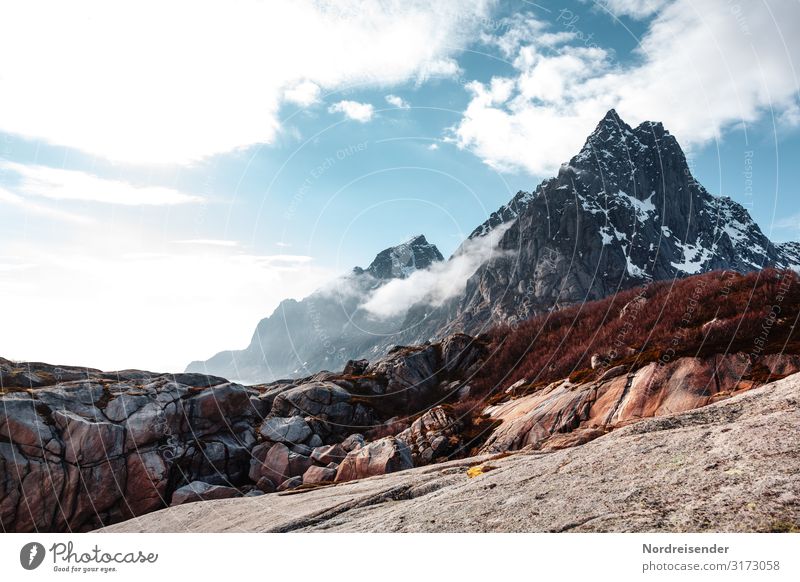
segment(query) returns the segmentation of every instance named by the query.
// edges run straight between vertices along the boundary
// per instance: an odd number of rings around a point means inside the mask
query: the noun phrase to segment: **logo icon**
[[[42,564],[46,554],[44,546],[37,542],[30,542],[23,546],[20,552],[20,562],[23,568],[27,570],[34,570]]]

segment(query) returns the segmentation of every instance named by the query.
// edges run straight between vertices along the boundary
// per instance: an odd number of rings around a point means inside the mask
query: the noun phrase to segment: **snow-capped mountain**
[[[353,270],[355,274],[368,273],[377,279],[384,280],[400,278],[405,278],[415,271],[428,268],[435,262],[445,260],[435,245],[428,243],[424,235],[419,235],[402,244],[385,249],[378,254],[368,268],[364,270],[357,267]]]
[[[797,263],[798,247],[790,244],[776,246],[767,239],[744,207],[727,197],[713,197],[694,178],[677,140],[658,122],[645,122],[632,129],[612,109],[600,122],[579,153],[560,168],[557,176],[541,183],[531,194],[520,193],[471,235],[480,237],[502,222],[513,221],[498,245],[509,253],[499,253],[480,268],[468,282],[454,320],[447,327],[476,332],[485,326],[524,318],[564,304],[600,298],[651,279],[663,280],[722,268],[744,272],[770,265],[788,266]]]
[[[206,361],[196,361],[189,364],[186,371],[206,373],[248,383],[264,382],[274,379],[309,375],[323,369],[340,370],[348,360],[373,354],[396,342],[392,338],[401,327],[403,318],[376,319],[360,308],[374,290],[392,280],[406,278],[414,272],[444,260],[438,248],[419,235],[403,243],[380,252],[366,269],[356,267],[349,273],[300,301],[289,299],[282,302],[270,316],[260,321],[250,343],[245,349],[221,352]]]
[[[392,280],[405,278],[444,260],[438,250],[421,236],[379,253],[371,265],[338,280],[332,289],[319,290],[301,302],[284,301],[272,316],[261,321],[249,347],[242,351],[221,353],[207,361],[190,364],[189,369],[242,380],[259,381],[311,373],[323,369],[339,369],[349,359],[374,358],[393,345],[421,343],[459,330],[476,334],[493,325],[520,320],[568,304],[599,298],[653,280],[666,280],[724,268],[745,272],[768,266],[797,267],[800,263],[800,243],[772,244],[741,205],[727,197],[713,196],[693,177],[679,143],[659,122],[645,122],[632,129],[611,109],[599,123],[578,154],[532,192],[520,192],[473,231],[468,240],[474,242],[491,233],[499,239],[498,247],[465,282],[463,292],[439,305],[416,304],[401,316],[383,320],[372,318],[360,307],[374,289]],[[449,260],[453,261],[470,246],[466,242]]]

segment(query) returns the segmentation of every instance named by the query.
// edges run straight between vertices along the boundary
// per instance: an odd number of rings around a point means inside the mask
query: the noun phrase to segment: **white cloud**
[[[616,17],[625,16],[629,16],[636,19],[641,19],[651,16],[667,5],[670,0],[582,0],[587,3],[590,3],[600,9],[605,9]]]
[[[173,189],[159,186],[135,186],[126,182],[101,178],[81,171],[57,169],[38,165],[29,165],[0,161],[0,170],[12,171],[20,177],[20,183],[13,188],[22,194],[58,200],[76,200],[135,206],[142,205],[169,205],[201,202],[202,197],[186,194]]]
[[[431,151],[435,151],[439,149],[439,145],[436,143],[431,143],[431,144],[427,146],[427,149]]]
[[[504,171],[523,170],[535,175],[549,175],[578,151],[584,139],[611,106],[632,125],[647,120],[661,120],[684,146],[701,145],[720,136],[726,129],[754,121],[772,111],[790,121],[797,103],[798,79],[793,63],[800,62],[800,4],[787,2],[752,3],[735,10],[732,5],[711,0],[675,0],[671,2],[614,2],[614,9],[640,15],[661,7],[650,23],[632,60],[627,64],[619,63],[612,52],[585,42],[540,42],[539,37],[551,29],[526,22],[487,44],[493,43],[512,58],[517,75],[468,84],[472,97],[459,123],[453,128],[451,139],[461,147],[470,149],[492,167]],[[529,34],[519,31],[526,26]]]
[[[363,123],[370,121],[373,117],[374,113],[374,109],[372,105],[367,103],[362,103],[350,100],[342,100],[329,107],[329,112],[334,113],[342,113],[348,118]]]
[[[307,107],[319,102],[321,89],[317,84],[307,80],[299,83],[287,89],[284,93],[284,99],[289,102],[305,107]]]
[[[488,13],[492,0],[453,0],[433,3],[423,0],[256,0],[195,2],[187,0],[166,3],[153,0],[111,4],[103,0],[45,1],[4,4],[0,27],[0,54],[15,57],[0,59],[0,131],[41,139],[116,160],[137,163],[183,163],[254,144],[272,142],[281,130],[279,111],[284,100],[306,104],[316,97],[312,83],[325,92],[355,86],[386,87],[436,76],[457,74],[458,66],[451,57],[466,46]]]
[[[390,94],[385,97],[386,102],[395,107],[402,109],[406,109],[410,108],[410,103],[401,97],[396,95]]]
[[[27,213],[39,215],[44,217],[66,222],[78,224],[88,224],[92,220],[82,215],[63,211],[57,208],[53,208],[33,202],[25,198],[0,187],[0,203],[6,204],[20,209]]]
[[[434,59],[427,61],[421,65],[417,77],[417,83],[420,84],[432,78],[446,79],[451,78],[456,78],[464,72],[453,58],[442,58],[440,59]]]
[[[115,241],[97,246],[99,226],[83,230],[83,236],[56,249],[34,241],[7,245],[7,252],[16,258],[6,266],[0,260],[0,271],[14,269],[13,276],[0,277],[4,308],[3,324],[0,328],[0,345],[4,346],[3,357],[113,369],[140,368],[161,371],[182,371],[190,361],[211,356],[219,350],[246,346],[258,321],[273,311],[282,299],[303,297],[336,275],[332,270],[319,267],[310,257],[243,253],[234,246],[158,244],[158,231],[147,236],[115,227]]]
[[[410,276],[404,279],[393,279],[373,292],[361,307],[378,318],[385,318],[402,314],[417,303],[424,302],[435,307],[454,297],[463,291],[467,281],[484,262],[505,252],[497,249],[497,243],[511,224],[507,224],[497,227],[485,236],[467,240],[459,249],[450,260],[433,264],[430,268],[413,272]]]

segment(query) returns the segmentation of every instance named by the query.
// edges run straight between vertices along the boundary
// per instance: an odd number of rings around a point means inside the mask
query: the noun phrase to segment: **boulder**
[[[270,479],[273,483],[282,483],[292,477],[299,477],[303,475],[308,468],[313,464],[309,457],[293,452],[286,445],[278,443],[270,448],[261,467],[260,472],[256,472],[255,476],[259,479],[265,476]],[[257,478],[252,480],[258,482]]]
[[[298,476],[299,477],[294,477],[287,479],[281,483],[277,489],[278,492],[297,488],[298,487],[303,484],[303,478]]]
[[[442,364],[445,372],[451,377],[461,377],[474,364],[484,356],[486,350],[482,342],[468,335],[461,333],[457,333],[447,337],[441,342]]]
[[[411,452],[414,465],[416,466],[429,464],[436,459],[440,459],[446,457],[458,449],[461,444],[461,439],[459,435],[461,426],[441,405],[433,408],[414,421],[409,428],[398,434],[396,438],[406,444]]]
[[[375,400],[374,408],[384,412],[391,411],[387,416],[391,416],[391,413],[412,414],[422,410],[438,397],[439,375],[442,371],[441,345],[436,344],[411,347],[401,346],[392,349],[387,356],[370,365],[366,372],[370,375],[383,376],[386,380],[383,397]]]
[[[369,363],[366,359],[361,359],[359,360],[349,360],[346,364],[343,370],[343,374],[347,376],[354,376],[363,375],[368,367]]]
[[[9,382],[0,393],[0,530],[12,532],[87,531],[165,507],[175,494],[174,476],[180,475],[187,483],[202,482],[209,486],[243,485],[248,479],[252,449],[256,443],[251,400],[256,391],[218,378],[194,374],[158,374],[132,370],[110,373],[87,369],[75,371],[49,365],[5,362],[3,373]],[[8,390],[12,382],[26,382],[38,386],[26,392]],[[179,501],[190,493],[186,489],[175,498]]]
[[[316,484],[324,482],[330,482],[334,481],[337,472],[336,469],[317,466],[311,466],[304,474],[302,478],[303,484]]]
[[[265,420],[262,425],[259,432],[264,439],[275,442],[280,442],[290,444],[295,444],[302,443],[312,435],[312,430],[301,416],[293,416],[288,418],[272,417]]]
[[[173,506],[200,501],[222,499],[242,496],[237,489],[230,487],[209,484],[201,481],[194,481],[176,490],[173,494],[171,504]]]
[[[393,437],[386,437],[377,441],[372,442],[347,454],[338,468],[335,477],[335,481],[346,481],[380,475],[411,468],[413,464],[409,448],[404,442]]]
[[[340,463],[347,454],[348,451],[340,444],[317,447],[312,451],[310,456],[312,460],[322,465],[326,465],[331,462]]]
[[[256,484],[256,488],[262,492],[266,494],[275,492],[276,488],[272,480],[267,477],[261,477]]]
[[[365,442],[364,435],[356,433],[351,435],[346,438],[340,443],[342,447],[346,452],[350,452],[364,446]]]

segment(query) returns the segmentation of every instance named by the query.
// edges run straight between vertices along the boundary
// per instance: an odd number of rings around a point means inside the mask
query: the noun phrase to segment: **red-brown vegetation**
[[[532,388],[569,376],[574,381],[594,379],[613,366],[624,365],[633,370],[653,361],[669,362],[679,357],[743,352],[758,356],[773,353],[800,353],[800,338],[796,326],[800,312],[800,278],[795,272],[769,269],[744,275],[729,271],[718,271],[683,279],[656,282],[597,301],[572,306],[535,317],[516,326],[501,326],[488,333],[491,354],[473,382],[476,397],[488,398],[496,391],[524,378]]]

